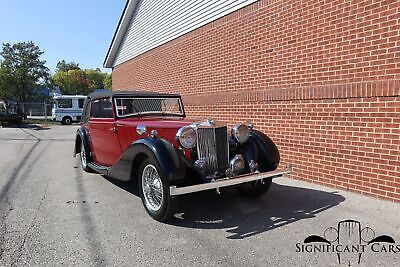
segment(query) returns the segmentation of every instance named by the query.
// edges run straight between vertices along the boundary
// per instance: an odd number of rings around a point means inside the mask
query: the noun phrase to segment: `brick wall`
[[[400,2],[395,0],[389,1],[275,1],[258,2],[220,19],[118,66],[113,69],[113,87],[119,89],[140,89],[179,93],[183,95],[187,113],[191,118],[210,117],[233,124],[250,118],[257,127],[272,137],[281,151],[283,163],[294,163],[297,172],[292,177],[399,201],[400,199],[400,13]]]

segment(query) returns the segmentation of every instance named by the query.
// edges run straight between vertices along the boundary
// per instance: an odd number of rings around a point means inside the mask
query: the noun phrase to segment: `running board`
[[[284,169],[280,171],[274,171],[261,173],[257,173],[242,175],[230,178],[224,178],[212,181],[208,183],[194,185],[182,187],[170,186],[170,196],[174,196],[213,189],[217,189],[230,186],[237,185],[248,182],[270,178],[275,178],[280,177],[293,171],[293,167],[289,165],[289,166]]]
[[[108,175],[111,168],[110,167],[106,167],[92,162],[90,163],[88,163],[88,167],[89,167],[93,170],[104,175]]]

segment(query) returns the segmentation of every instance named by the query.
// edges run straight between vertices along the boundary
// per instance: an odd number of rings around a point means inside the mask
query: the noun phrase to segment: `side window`
[[[78,99],[78,106],[81,110],[83,108],[85,99]]]
[[[92,101],[91,104],[91,117],[96,118],[113,118],[112,109],[112,107],[111,100],[108,98],[104,99],[101,99]]]
[[[72,108],[72,99],[59,99],[57,100],[58,106],[58,108]]]
[[[81,121],[83,122],[87,122],[89,118],[90,114],[91,106],[91,102],[89,99],[88,101],[85,108],[82,113],[82,116]]]

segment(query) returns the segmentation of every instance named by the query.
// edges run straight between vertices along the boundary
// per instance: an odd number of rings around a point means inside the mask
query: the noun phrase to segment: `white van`
[[[83,106],[86,96],[80,95],[57,95],[53,97],[54,101],[52,112],[52,117],[53,121],[57,121],[61,122],[61,124],[65,125],[69,125],[75,121],[80,121],[82,116]]]

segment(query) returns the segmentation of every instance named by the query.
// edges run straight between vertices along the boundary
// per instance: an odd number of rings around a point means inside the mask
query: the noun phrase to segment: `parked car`
[[[25,117],[20,106],[17,102],[0,100],[0,122],[1,124],[8,123],[16,123],[18,124],[23,123],[22,122]]]
[[[220,188],[235,185],[242,194],[253,197],[261,196],[269,190],[272,178],[281,176],[291,171],[290,169],[276,170],[280,160],[279,152],[272,140],[249,124],[238,123],[229,132],[227,125],[208,119],[197,123],[186,119],[183,103],[179,95],[131,91],[94,92],[85,100],[81,127],[77,130],[74,155],[80,154],[81,168],[86,171],[94,171],[122,181],[131,181],[137,184],[145,208],[149,215],[158,221],[165,221],[173,214],[178,195],[212,189],[216,189],[218,193]]]
[[[64,125],[69,125],[73,123],[71,122],[76,122],[81,120],[82,113],[83,109],[83,105],[86,98],[86,96],[80,95],[58,95],[53,97],[54,102],[52,110],[52,117],[53,121],[57,121]]]

